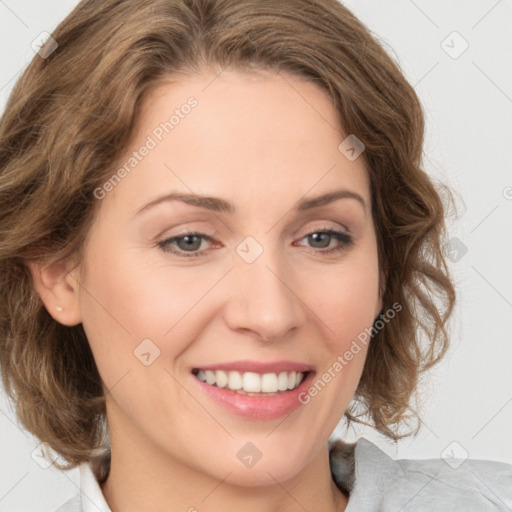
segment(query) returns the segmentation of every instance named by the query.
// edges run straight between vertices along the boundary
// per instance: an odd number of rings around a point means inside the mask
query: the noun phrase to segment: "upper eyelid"
[[[341,229],[345,230],[348,234],[352,234],[352,229],[350,229],[349,224],[334,219],[315,221],[316,220],[306,218],[300,221],[301,227],[306,223],[313,222],[312,226],[306,229],[306,233],[310,233],[313,229],[330,229],[337,230]],[[215,238],[224,227],[232,234],[234,231],[223,223],[223,227],[219,228],[215,227],[211,229],[205,228],[184,228],[177,233],[169,236],[166,238],[180,237],[195,232]],[[183,224],[189,224],[202,223],[207,224],[211,223],[211,220],[207,219],[197,219]],[[295,228],[288,227],[293,236],[297,236],[303,227]],[[170,229],[166,229],[154,238],[161,238],[163,232],[170,231]],[[271,227],[266,233],[270,232],[273,228]],[[336,226],[330,225],[332,223],[336,224]],[[295,220],[292,225],[297,222]]]

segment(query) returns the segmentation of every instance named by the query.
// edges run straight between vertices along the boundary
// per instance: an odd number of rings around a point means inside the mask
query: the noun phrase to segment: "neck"
[[[244,510],[244,512],[259,512],[263,510],[270,512],[302,512],[306,510],[314,510],[318,512],[335,512],[345,511],[349,498],[339,490],[332,479],[330,472],[328,448],[322,449],[303,470],[283,482],[274,481],[270,485],[242,486],[230,481],[230,473],[221,480],[188,465],[168,455],[162,456],[162,450],[149,445],[140,439],[135,440],[134,435],[118,438],[115,432],[111,432],[112,453],[109,476],[102,486],[102,491],[112,512],[165,512],[183,511],[194,512],[211,512],[221,510]]]

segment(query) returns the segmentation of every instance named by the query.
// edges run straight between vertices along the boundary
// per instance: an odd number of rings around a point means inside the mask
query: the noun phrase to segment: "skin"
[[[51,267],[31,266],[37,290],[54,318],[67,326],[82,322],[106,389],[107,413],[112,439],[112,466],[103,492],[113,512],[178,510],[321,511],[345,510],[348,498],[336,487],[330,475],[327,442],[355,392],[367,354],[364,348],[309,402],[282,419],[262,420],[239,417],[212,401],[198,386],[189,368],[241,359],[261,361],[291,360],[312,364],[320,377],[376,317],[382,307],[379,291],[379,269],[368,174],[361,157],[351,162],[337,149],[344,137],[336,109],[319,86],[285,74],[225,71],[218,76],[208,72],[178,78],[155,89],[144,104],[131,148],[119,162],[123,162],[172,111],[194,95],[199,104],[101,201],[78,267],[69,262]],[[163,202],[136,216],[138,209],[170,191],[218,196],[235,204],[235,214],[214,212],[175,201]],[[194,230],[209,236],[193,247],[199,257],[178,256],[165,251],[157,243]],[[365,205],[349,197],[308,211],[295,212],[296,202],[341,188],[361,195]],[[250,235],[264,251],[251,265],[238,255],[236,247]],[[160,350],[159,357],[146,367],[133,352],[148,337]],[[335,237],[317,242],[307,235],[321,231],[318,227],[348,233],[354,242],[345,248]],[[245,467],[235,454],[250,441],[263,455],[253,467]],[[187,255],[185,242],[170,244]],[[326,250],[342,246],[341,250],[327,255]]]

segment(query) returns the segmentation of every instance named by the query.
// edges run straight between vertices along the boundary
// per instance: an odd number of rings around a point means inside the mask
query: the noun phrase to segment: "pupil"
[[[320,237],[325,237],[324,242],[326,239],[328,243],[329,240],[328,239],[330,235],[329,235],[326,233],[316,233],[309,236],[312,237],[314,242],[318,242]],[[329,243],[322,245],[322,247],[325,247],[329,245]],[[321,243],[321,240],[320,241]]]
[[[200,246],[200,241],[198,236],[196,235],[189,235],[182,238],[182,241],[186,241],[185,246],[185,248],[191,249],[189,248],[197,249],[198,247],[197,241],[199,240],[199,244]]]

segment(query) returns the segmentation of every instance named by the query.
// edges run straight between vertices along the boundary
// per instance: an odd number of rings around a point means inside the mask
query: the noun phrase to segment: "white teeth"
[[[288,389],[293,389],[295,388],[296,376],[296,372],[290,372],[288,375]]]
[[[243,386],[242,377],[240,373],[235,371],[230,371],[228,375],[228,380],[227,387],[232,390],[237,390],[242,389]]]
[[[280,391],[284,391],[288,389],[288,376],[287,372],[280,372],[278,376],[277,384],[279,392]]]
[[[243,375],[243,390],[247,392],[257,392],[257,393],[261,392],[261,377],[257,373],[251,372],[245,372]]]
[[[216,376],[215,372],[208,370],[207,369],[205,373],[206,377],[206,382],[211,385],[215,384],[216,382]]]
[[[218,370],[214,373],[216,373],[216,384],[219,388],[223,388],[227,386],[228,382],[228,377],[227,373],[221,370]]]
[[[292,372],[269,373],[261,374],[253,372],[244,372],[232,371],[226,372],[222,370],[199,370],[196,375],[198,379],[210,385],[215,385],[220,388],[226,388],[236,391],[251,393],[276,393],[280,391],[292,390],[299,386],[303,379],[305,373],[292,371]]]
[[[278,392],[278,376],[274,373],[269,373],[267,374],[263,374],[261,378],[261,391],[267,393]]]

